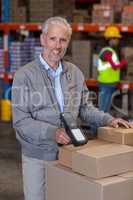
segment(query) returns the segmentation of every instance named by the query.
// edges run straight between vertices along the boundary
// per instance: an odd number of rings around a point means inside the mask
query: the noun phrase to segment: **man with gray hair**
[[[43,48],[43,51],[35,61],[29,63],[16,72],[13,82],[12,93],[13,124],[16,131],[16,135],[22,147],[22,158],[23,180],[25,200],[46,200],[45,193],[45,161],[55,160],[58,158],[59,144],[64,145],[70,143],[70,139],[62,125],[60,117],[60,113],[64,113],[65,117],[70,121],[72,119],[76,122],[78,117],[90,124],[94,123],[98,126],[111,125],[109,126],[117,127],[121,124],[128,128],[130,125],[125,121],[121,119],[116,119],[106,113],[100,111],[91,104],[88,104],[87,98],[88,96],[88,90],[85,84],[84,76],[77,66],[69,62],[66,62],[63,58],[65,54],[71,37],[72,31],[71,27],[66,20],[60,17],[51,17],[42,26],[42,33],[40,37],[41,44]]]

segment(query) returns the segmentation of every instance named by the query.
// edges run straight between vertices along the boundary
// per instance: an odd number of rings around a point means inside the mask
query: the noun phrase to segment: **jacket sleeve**
[[[91,101],[89,101],[89,98],[90,94],[86,86],[86,84],[83,85],[82,96],[80,108],[79,114],[80,118],[89,124],[95,124],[97,127],[104,126],[108,125],[112,120],[113,118],[110,114],[106,113],[102,112],[104,111],[99,111],[98,108],[94,107]]]
[[[124,67],[126,65],[126,61],[123,59],[118,63],[120,64],[117,64],[113,61],[112,56],[113,55],[109,52],[105,52],[103,55],[104,60],[109,62],[114,70],[120,69]]]
[[[40,121],[33,118],[31,113],[30,110],[30,104],[28,100],[29,91],[28,93],[28,91],[29,89],[26,83],[26,74],[22,73],[16,73],[16,74],[14,77],[12,88],[12,104],[13,122],[13,126],[18,134],[23,138],[27,139],[31,141],[36,144],[40,144],[43,140],[48,139],[55,139],[55,130],[58,128],[53,124],[51,124],[44,121]]]

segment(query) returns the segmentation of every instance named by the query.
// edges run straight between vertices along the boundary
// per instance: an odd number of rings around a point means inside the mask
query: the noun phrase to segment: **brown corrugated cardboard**
[[[72,170],[81,174],[94,178],[101,178],[119,174],[122,173],[133,170],[133,147],[131,147],[126,145],[122,145],[113,143],[111,144],[103,145],[99,147],[96,147],[88,148],[74,152],[73,151],[72,158]]]
[[[84,176],[75,173],[70,169],[59,165],[55,162],[48,162],[46,168],[46,199],[49,200],[102,200],[133,200],[133,180],[125,179],[124,177],[120,177],[116,176],[102,179],[98,180],[93,180]]]
[[[39,1],[34,0],[30,0],[29,3],[28,10],[29,8],[29,16],[30,22],[43,22],[49,17],[56,16],[60,16],[65,17],[69,20],[72,21],[72,17],[73,11],[75,8],[75,0],[68,1],[64,0],[60,1],[61,0],[37,0]]]
[[[133,145],[133,129],[118,128],[106,127],[102,127],[98,129],[98,138],[108,141],[118,143],[120,144]]]
[[[123,6],[126,4],[128,4],[129,0],[110,0],[112,1],[108,0],[101,0],[101,3],[104,4],[111,5],[109,6],[114,7],[112,8],[116,11],[122,11]]]
[[[125,173],[118,175],[121,177],[133,179],[133,171]]]
[[[105,5],[103,4],[95,4],[93,5],[92,14],[92,22],[95,23],[105,23],[103,24],[107,23],[111,23],[114,22],[114,11],[112,7],[106,4]]]
[[[72,43],[72,57],[74,64],[76,64],[80,69],[83,73],[85,77],[85,79],[86,79],[90,78],[90,74],[91,54],[92,49],[91,45],[91,41],[87,40],[83,40],[79,39],[81,40],[73,40]]]
[[[97,140],[89,140],[87,144],[82,146],[76,147],[72,145],[66,145],[60,148],[59,155],[59,163],[67,167],[73,168],[72,167],[72,153],[78,150],[84,149],[88,147],[89,148],[93,147],[94,146],[98,146],[103,145],[108,143],[106,142],[105,141],[96,139]]]

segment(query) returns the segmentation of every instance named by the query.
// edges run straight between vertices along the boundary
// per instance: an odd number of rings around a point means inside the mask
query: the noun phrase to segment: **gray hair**
[[[42,25],[42,32],[43,32],[47,33],[49,25],[52,24],[65,25],[66,26],[68,31],[69,37],[71,37],[72,33],[72,29],[70,25],[65,18],[60,17],[56,16],[57,17],[51,17],[46,20]]]

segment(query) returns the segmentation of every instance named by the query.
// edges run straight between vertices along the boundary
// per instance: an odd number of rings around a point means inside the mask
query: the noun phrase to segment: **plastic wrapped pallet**
[[[41,54],[42,47],[38,45],[40,44],[40,43],[38,39],[37,38],[27,37],[29,38],[24,38],[26,39],[22,42],[18,41],[12,41],[10,47],[10,66],[11,64],[10,71],[13,72],[14,72],[19,68],[36,58],[39,54],[40,52]],[[35,48],[38,47],[37,49]],[[38,51],[36,50],[39,49]]]
[[[95,23],[102,23],[100,24],[113,23],[114,21],[114,11],[112,7],[108,5],[100,4],[94,4],[92,12],[92,22]]]

